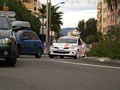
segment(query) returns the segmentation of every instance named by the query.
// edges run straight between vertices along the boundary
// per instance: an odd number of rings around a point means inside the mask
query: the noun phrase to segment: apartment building
[[[39,13],[38,12],[39,7],[40,9],[40,0],[29,0],[29,2],[23,2],[26,0],[22,0],[20,1],[24,4],[22,5],[26,5],[25,6],[31,13],[35,14]],[[38,15],[36,15],[36,16],[37,16]]]
[[[118,10],[113,10],[109,9],[107,4],[105,0],[99,0],[97,8],[98,9],[97,20],[97,30],[103,33],[103,34],[107,34],[106,33],[111,27],[119,24],[120,26],[120,17],[118,17],[119,12],[118,14],[118,12],[120,9],[119,10],[120,6],[118,3]]]
[[[109,10],[108,13],[108,29],[109,29],[113,26],[117,25],[117,11],[113,11]]]
[[[118,15],[118,17],[117,22],[119,27],[120,25],[120,0],[118,0],[117,5],[118,3],[118,11],[117,9]]]
[[[107,16],[108,14],[108,10],[107,5],[105,1],[106,0],[99,0],[98,3],[97,10],[98,8],[97,21],[97,30],[103,33],[104,34],[106,34],[108,26],[108,21],[106,20],[108,20]]]

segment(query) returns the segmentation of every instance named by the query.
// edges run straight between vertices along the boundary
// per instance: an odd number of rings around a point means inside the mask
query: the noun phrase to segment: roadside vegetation
[[[79,21],[77,29],[80,33],[80,36],[85,43],[90,44],[94,42],[98,42],[102,37],[102,36],[101,32],[98,32],[97,29],[96,25],[97,27],[97,22],[95,18],[91,18],[85,22],[84,20]]]
[[[94,44],[92,49],[88,52],[87,53],[88,56],[92,56],[103,57],[108,57],[108,58],[120,60],[120,27],[112,27],[104,37],[104,38],[97,43]]]
[[[104,38],[99,37],[99,38],[98,42],[93,43],[93,48],[88,52],[87,53],[88,56],[92,56],[103,57],[107,57],[111,59],[118,60],[120,60],[120,26],[118,25],[111,27],[110,31],[109,29],[107,33],[107,34],[102,37]],[[119,13],[116,13],[117,18],[120,18],[120,10],[119,6],[120,4],[120,0],[105,0],[107,4],[109,10],[113,11],[117,11]],[[117,19],[118,21],[119,23],[119,19]]]

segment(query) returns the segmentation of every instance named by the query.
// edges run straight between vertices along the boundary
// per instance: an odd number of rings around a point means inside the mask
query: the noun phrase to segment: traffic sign
[[[9,7],[7,6],[3,6],[3,10],[6,11],[10,10],[9,9]]]
[[[6,16],[11,17],[15,17],[16,13],[13,11],[0,11],[0,16]]]

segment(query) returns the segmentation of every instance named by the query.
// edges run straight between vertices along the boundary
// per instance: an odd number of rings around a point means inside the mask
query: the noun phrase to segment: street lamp
[[[42,25],[41,27],[42,29],[42,41],[43,53],[44,55],[44,28],[46,20],[47,19],[43,17],[39,19]]]
[[[51,31],[51,0],[47,0],[46,9],[47,13],[46,14],[47,18],[46,27],[46,42],[48,42],[51,43],[49,42],[50,38],[50,36],[49,38],[50,34],[49,32]],[[60,2],[56,4],[53,6],[57,6],[59,4],[64,4],[66,2]],[[49,6],[49,4],[50,4],[50,5]]]
[[[55,6],[56,6],[60,4],[65,4],[65,2],[60,2],[54,5]]]
[[[48,28],[49,32],[48,30],[49,33],[48,33],[50,37],[51,42],[50,42],[52,45],[52,36],[51,23],[51,7],[52,3],[51,5],[51,0],[50,0],[49,4],[50,2],[50,8],[48,14],[48,19],[49,17],[48,21],[49,19],[49,25],[48,23],[49,30]],[[52,6],[54,6],[54,7],[60,4],[65,4],[65,2],[60,2],[58,3]]]
[[[47,0],[46,9],[46,16],[47,20],[46,25],[46,42],[48,42],[48,14],[49,16],[48,9],[48,0]]]

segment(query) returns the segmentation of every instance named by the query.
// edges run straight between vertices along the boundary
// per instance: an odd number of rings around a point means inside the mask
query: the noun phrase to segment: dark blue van
[[[42,42],[41,41],[35,32],[34,32],[30,30],[20,30],[16,32],[16,36],[17,40],[16,38],[17,46],[17,56],[19,57],[20,54],[25,55],[35,55],[36,58],[40,58],[42,55],[43,50],[42,46]]]

